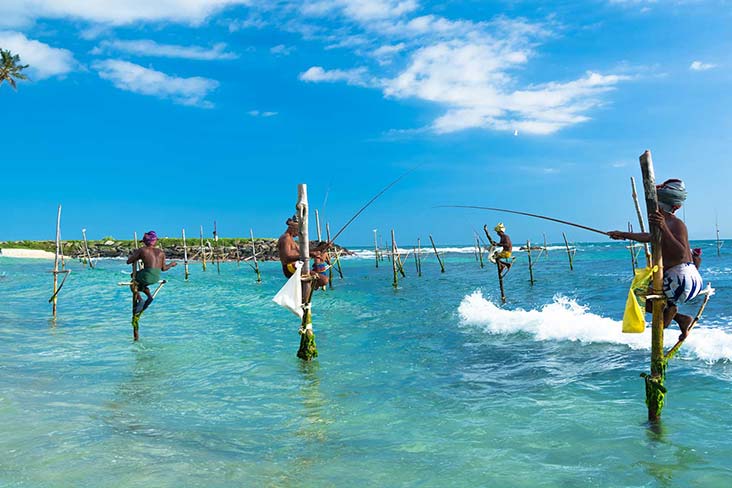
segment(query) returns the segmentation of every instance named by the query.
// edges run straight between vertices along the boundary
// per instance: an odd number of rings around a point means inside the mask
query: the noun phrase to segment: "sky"
[[[278,237],[295,207],[298,183],[307,183],[310,209],[336,233],[368,200],[400,175],[412,171],[369,207],[339,238],[340,245],[370,245],[375,228],[384,240],[394,228],[399,246],[408,247],[431,234],[438,244],[471,243],[476,230],[503,222],[514,241],[562,241],[563,230],[571,241],[604,240],[602,235],[530,218],[484,211],[443,208],[439,205],[491,206],[543,214],[605,230],[637,226],[629,179],[634,176],[642,193],[638,158],[645,149],[652,150],[656,179],[683,178],[690,194],[683,212],[692,239],[714,238],[716,221],[722,237],[732,236],[732,211],[727,199],[732,173],[732,3],[728,0],[584,0],[580,1],[392,0],[113,0],[3,0],[0,4],[0,47],[20,56],[30,80],[0,86],[0,116],[3,122],[0,162],[0,240],[54,239],[57,204],[62,204],[62,238],[106,238],[128,239],[153,228],[161,236],[198,235],[201,225],[209,237],[216,220],[219,235]]]

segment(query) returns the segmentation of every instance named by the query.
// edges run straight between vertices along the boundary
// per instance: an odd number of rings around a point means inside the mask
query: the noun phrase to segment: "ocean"
[[[297,359],[299,318],[270,301],[285,281],[278,262],[261,263],[262,284],[247,264],[222,263],[220,275],[210,262],[206,273],[192,261],[190,280],[184,281],[182,264],[163,275],[169,281],[140,321],[140,342],[132,342],[129,289],[116,283],[129,279],[129,267],[120,260],[100,260],[94,270],[70,261],[71,274],[59,297],[57,320],[51,320],[51,261],[0,258],[0,487],[447,487],[726,487],[732,484],[732,437],[727,410],[732,402],[732,252],[725,246],[718,257],[712,240],[691,243],[704,249],[701,274],[716,290],[703,317],[667,370],[667,395],[661,424],[648,425],[642,372],[649,372],[650,334],[621,334],[621,319],[632,273],[629,252],[624,243],[577,243],[573,271],[569,270],[566,253],[557,245],[535,262],[535,285],[530,285],[525,252],[520,254],[505,281],[507,303],[501,305],[495,266],[479,267],[470,245],[445,248],[445,274],[432,254],[425,253],[419,278],[411,255],[405,262],[406,277],[393,289],[391,263],[383,260],[376,269],[373,253],[367,249],[342,261],[344,279],[334,277],[332,290],[316,292],[313,302],[313,321],[319,357],[308,364]],[[666,333],[666,346],[674,344],[679,332],[674,324]]]

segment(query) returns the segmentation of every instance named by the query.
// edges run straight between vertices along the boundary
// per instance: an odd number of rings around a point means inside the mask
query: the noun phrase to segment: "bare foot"
[[[689,329],[693,320],[691,317],[685,315],[677,314],[674,320],[678,323],[681,333],[679,337],[679,341],[685,340],[688,335]]]

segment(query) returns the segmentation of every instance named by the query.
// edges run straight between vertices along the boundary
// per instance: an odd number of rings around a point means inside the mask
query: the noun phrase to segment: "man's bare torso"
[[[672,214],[664,213],[666,224],[671,232],[683,245],[684,249],[681,251],[663,238],[662,243],[663,263],[665,268],[669,268],[677,265],[683,263],[693,262],[690,248],[688,240],[688,232],[685,223]]]
[[[161,249],[159,249],[152,247],[143,247],[137,251],[139,259],[143,261],[145,268],[163,268],[165,258],[164,253]]]

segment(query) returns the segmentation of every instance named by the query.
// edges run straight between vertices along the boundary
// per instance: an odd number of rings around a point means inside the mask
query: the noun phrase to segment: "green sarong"
[[[137,272],[135,280],[140,288],[144,288],[144,287],[158,283],[160,280],[162,270],[159,268],[143,268]]]

